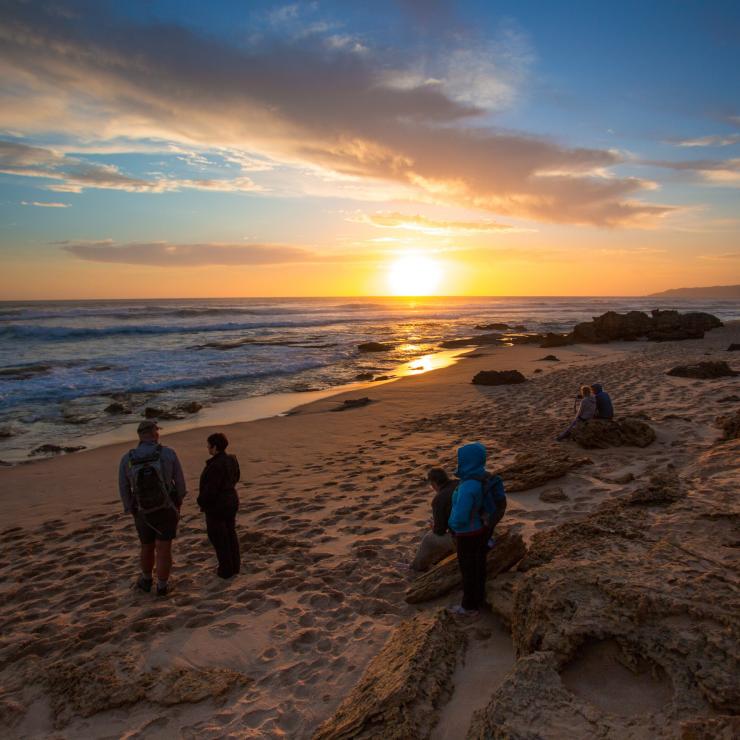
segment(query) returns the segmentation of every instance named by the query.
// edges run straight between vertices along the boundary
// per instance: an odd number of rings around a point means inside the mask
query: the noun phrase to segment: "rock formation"
[[[445,594],[461,585],[461,579],[456,555],[452,554],[425,573],[419,576],[412,582],[407,590],[405,598],[407,603],[421,603]],[[487,576],[490,580],[514,566],[524,555],[526,548],[520,534],[514,533],[507,529],[502,529],[500,533],[496,530],[494,547],[489,551],[487,558]]]
[[[385,352],[393,349],[394,345],[388,343],[370,342],[365,343],[358,344],[358,351],[362,353]]]
[[[517,455],[513,463],[494,471],[503,478],[506,491],[511,492],[519,492],[540,486],[549,481],[566,475],[570,470],[592,462],[590,458],[583,456],[574,457],[557,447],[553,447],[525,452]]]
[[[739,373],[731,369],[727,362],[723,361],[706,361],[690,365],[676,366],[667,372],[669,376],[702,379],[711,379],[725,377],[733,377],[739,374]]]
[[[576,424],[571,433],[571,438],[585,449],[594,449],[623,446],[646,447],[656,440],[656,432],[646,423],[636,418],[626,417],[612,420],[602,419],[593,419]]]
[[[515,384],[526,382],[526,378],[518,370],[502,371],[481,371],[475,375],[471,382],[474,384],[492,386]]]
[[[727,351],[731,352],[736,351],[740,351],[740,343],[732,343],[727,347]]]
[[[343,411],[349,409],[365,406],[371,403],[371,399],[368,397],[361,397],[363,398],[351,399],[346,399],[338,406],[331,410],[333,411]]]
[[[450,340],[446,340],[440,343],[440,347],[447,349],[493,344],[498,344],[504,336],[498,333],[489,333],[472,337]]]
[[[313,740],[338,740],[382,738],[386,740],[414,740],[428,737],[435,723],[438,709],[450,693],[452,676],[465,643],[465,637],[453,618],[442,609],[434,613],[422,613],[400,625],[393,633],[382,650],[372,661],[359,682],[331,717],[321,725],[313,736]]]
[[[554,355],[550,354],[543,357],[538,360],[539,361],[546,361],[553,362],[560,361],[558,357]]]
[[[690,496],[672,468],[655,474],[648,484],[632,494],[606,502],[594,513],[535,535],[516,572],[509,573],[514,604],[508,608],[496,581],[488,585],[488,599],[510,619],[518,663],[471,725],[467,738],[591,737],[700,738],[737,736],[740,687],[737,678],[740,636],[736,570],[737,566],[738,514],[734,488],[725,476],[734,467],[739,443],[733,441],[725,448],[714,448],[710,465],[687,476],[694,486]]]
[[[721,428],[722,432],[721,441],[727,441],[740,438],[740,410],[737,410],[732,413],[719,416],[716,420],[717,425]]]

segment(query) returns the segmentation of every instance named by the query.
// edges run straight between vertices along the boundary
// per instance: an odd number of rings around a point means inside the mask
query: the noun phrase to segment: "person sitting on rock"
[[[591,389],[595,397],[597,410],[596,417],[600,419],[605,419],[609,420],[613,419],[614,415],[613,405],[609,394],[604,391],[602,385],[598,383],[591,384]]]
[[[483,508],[483,487],[480,482],[486,477],[486,449],[480,442],[465,445],[458,449],[458,467],[456,473],[461,481],[453,493],[451,513],[447,524],[455,538],[458,562],[462,578],[463,589],[462,604],[448,608],[455,615],[473,618],[479,616],[479,610],[485,606],[486,563],[488,548],[489,530],[482,518]]]
[[[446,471],[438,466],[428,471],[427,479],[435,494],[432,503],[432,513],[433,517],[429,522],[429,530],[422,539],[415,557],[410,566],[412,570],[422,572],[427,571],[430,567],[455,551],[455,544],[448,530],[448,521],[451,511],[453,493],[459,481],[450,479]]]
[[[557,441],[561,441],[569,437],[576,425],[580,422],[584,422],[595,417],[597,413],[597,402],[595,397],[592,393],[592,386],[585,385],[580,388],[580,401],[577,413],[570,425],[557,437]]]

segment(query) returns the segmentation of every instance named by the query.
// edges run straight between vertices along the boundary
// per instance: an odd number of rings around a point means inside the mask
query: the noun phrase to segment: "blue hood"
[[[603,387],[602,385],[598,383],[594,383],[591,387],[595,394],[601,393],[603,391]]]
[[[481,477],[485,475],[486,452],[485,446],[478,442],[465,445],[458,449],[458,466],[455,475],[462,480],[469,478]]]

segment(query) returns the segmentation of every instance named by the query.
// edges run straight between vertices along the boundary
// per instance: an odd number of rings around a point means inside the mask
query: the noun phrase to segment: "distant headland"
[[[740,285],[728,285],[726,286],[714,286],[671,289],[656,293],[649,294],[647,297],[666,297],[685,298],[708,299],[740,299]]]

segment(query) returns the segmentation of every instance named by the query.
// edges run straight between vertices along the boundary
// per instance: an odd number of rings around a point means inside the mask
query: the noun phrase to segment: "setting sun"
[[[391,293],[397,296],[423,296],[435,294],[442,277],[442,270],[440,264],[435,260],[418,254],[410,254],[399,257],[391,264],[389,270],[388,281]]]

